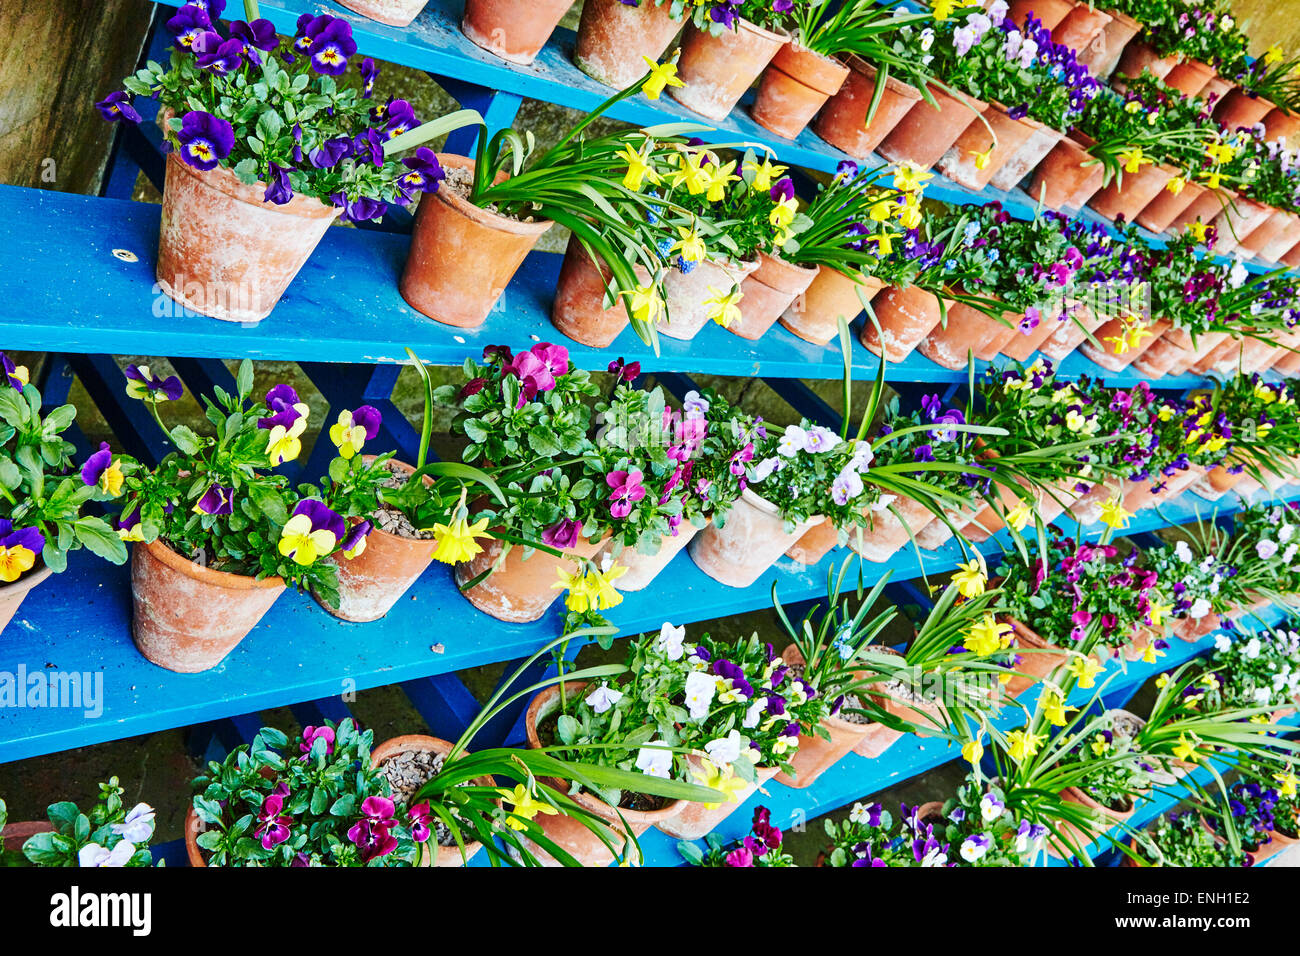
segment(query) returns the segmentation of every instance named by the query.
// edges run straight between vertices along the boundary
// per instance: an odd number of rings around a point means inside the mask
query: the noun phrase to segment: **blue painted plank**
[[[0,337],[8,348],[111,354],[133,353],[205,358],[245,357],[268,360],[378,364],[405,362],[405,345],[434,365],[457,365],[489,344],[557,341],[568,346],[572,360],[585,369],[604,370],[615,356],[641,362],[643,371],[796,378],[841,378],[843,371],[838,348],[812,345],[778,326],[751,343],[711,323],[691,342],[662,338],[658,357],[628,328],[605,350],[594,350],[567,339],[550,324],[549,313],[562,256],[548,253],[532,253],[503,296],[502,305],[479,330],[460,329],[434,322],[407,306],[396,289],[409,242],[405,236],[332,228],[270,317],[249,327],[184,313],[180,306],[153,288],[159,212],[156,206],[0,185]],[[956,383],[966,380],[966,371],[945,369],[918,353],[886,370],[889,380]],[[1133,370],[1112,376],[1076,353],[1059,365],[1065,379],[1086,373],[1123,386],[1144,379]],[[853,378],[870,380],[878,374],[878,359],[854,342]],[[1195,388],[1206,380],[1187,375],[1160,379],[1160,388]],[[112,255],[115,248],[133,252],[138,261],[125,263]]]

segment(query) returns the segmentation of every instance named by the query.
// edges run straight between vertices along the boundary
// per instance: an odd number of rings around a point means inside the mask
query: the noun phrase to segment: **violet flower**
[[[288,169],[273,162],[268,162],[268,169],[266,178],[267,186],[262,201],[279,205],[287,204],[294,197],[290,182]]]
[[[341,76],[347,69],[348,58],[356,52],[357,46],[352,37],[352,27],[347,21],[337,18],[328,18],[330,22],[316,33],[310,45],[305,51],[311,58],[311,65],[317,72],[331,76]]]
[[[215,516],[231,515],[233,511],[233,489],[217,484],[213,484],[205,493],[196,504],[194,510],[199,513]]]
[[[582,523],[574,519],[563,519],[542,531],[541,538],[543,543],[551,547],[561,550],[568,550],[576,545],[580,535]]]
[[[139,123],[142,118],[132,105],[130,93],[122,91],[115,91],[94,105],[106,121],[113,121],[124,120],[134,123]]]
[[[181,130],[177,134],[181,158],[191,166],[202,171],[210,171],[229,155],[234,146],[234,132],[230,123],[221,118],[202,111],[191,111],[183,118]]]

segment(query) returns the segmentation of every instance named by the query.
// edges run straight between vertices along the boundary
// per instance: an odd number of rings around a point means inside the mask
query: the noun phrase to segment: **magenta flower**
[[[725,866],[731,868],[748,868],[754,866],[754,856],[752,851],[746,846],[741,846],[727,853],[724,859]]]
[[[547,343],[540,343],[531,348],[530,352],[543,362],[554,378],[566,374],[569,370],[569,352],[564,346]]]
[[[432,834],[430,825],[431,819],[431,812],[428,803],[422,803],[408,809],[408,823],[412,838],[418,843],[423,843],[429,840]]]
[[[258,817],[259,824],[254,831],[254,837],[260,837],[263,848],[269,851],[290,838],[291,816],[282,815],[284,797],[276,792],[266,797]]]
[[[551,547],[561,550],[567,550],[575,546],[578,542],[582,526],[581,522],[574,519],[563,519],[542,532],[541,538],[543,543]]]
[[[348,838],[358,848],[362,861],[366,863],[386,855],[396,849],[398,842],[390,833],[393,821],[387,826],[373,822],[369,819],[361,819],[348,830]]]
[[[610,374],[617,376],[620,381],[630,383],[640,375],[642,365],[638,362],[625,363],[621,355],[618,359],[609,363],[608,370]]]
[[[634,504],[645,497],[647,489],[642,485],[643,473],[638,468],[629,471],[621,470],[610,472],[606,477],[607,485],[611,488],[610,503],[610,514],[616,518],[624,518],[630,513]]]
[[[326,756],[333,753],[335,741],[335,731],[327,726],[316,727],[310,725],[304,729],[300,746],[300,751],[304,754],[309,754],[317,738],[326,741],[325,750]]]
[[[521,407],[540,393],[554,389],[556,382],[548,362],[530,350],[517,356],[503,369],[506,373],[514,376],[520,380],[520,394],[517,407]]]

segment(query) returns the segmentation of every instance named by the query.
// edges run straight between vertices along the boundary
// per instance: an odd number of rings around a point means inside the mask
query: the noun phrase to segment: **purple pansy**
[[[165,379],[159,379],[146,369],[133,364],[127,366],[124,374],[128,381],[128,394],[136,398],[147,398],[152,401],[168,400],[173,401],[179,400],[184,392],[184,386],[176,375],[169,376]]]
[[[268,162],[268,169],[266,178],[267,186],[262,201],[279,205],[284,205],[292,199],[294,194],[291,188],[288,169],[273,162]]]
[[[304,755],[309,754],[316,740],[321,739],[325,741],[325,752],[327,756],[333,753],[336,736],[334,730],[327,726],[308,726],[303,730],[300,750]]]
[[[339,550],[343,552],[349,558],[356,557],[364,551],[367,538],[373,527],[371,521],[363,520],[352,527],[347,536],[339,546]]]
[[[234,143],[234,132],[230,123],[223,119],[203,111],[191,111],[184,117],[181,128],[177,134],[181,157],[188,164],[202,171],[212,170],[231,153]]]
[[[45,536],[40,530],[34,527],[15,529],[11,520],[7,519],[0,519],[0,549],[9,550],[18,547],[22,547],[39,556],[45,545]]]
[[[233,489],[219,484],[213,484],[204,494],[195,505],[195,510],[200,513],[215,516],[224,516],[233,514]]]
[[[337,18],[329,18],[329,22],[315,34],[311,43],[305,52],[311,57],[311,67],[321,74],[340,77],[347,69],[348,58],[356,52],[357,46],[353,38],[351,25],[347,21]]]
[[[581,522],[574,519],[564,519],[543,530],[541,536],[542,542],[548,546],[561,550],[568,550],[577,544],[582,526]]]
[[[244,41],[238,38],[223,39],[219,33],[208,29],[193,38],[192,49],[198,66],[218,76],[225,76],[240,69],[244,62],[245,46]]]
[[[269,430],[280,424],[287,429],[293,426],[303,414],[299,406],[303,404],[295,390],[289,384],[277,384],[268,391],[264,401],[272,415],[258,420],[258,428]]]
[[[212,29],[212,20],[204,9],[194,4],[185,4],[166,23],[166,27],[175,37],[173,42],[177,49],[188,50],[192,48],[193,40],[199,35]]]
[[[409,170],[398,179],[398,186],[408,196],[417,191],[424,192],[435,192],[439,184],[445,179],[446,175],[435,153],[427,147],[421,146],[416,151],[415,156],[404,158],[401,163]]]
[[[138,111],[133,107],[130,94],[123,91],[115,91],[94,105],[105,120],[112,121],[124,120],[138,124],[142,118]]]
[[[88,457],[81,470],[81,475],[83,482],[86,486],[94,487],[98,485],[104,472],[108,469],[112,461],[112,452],[108,442],[101,442],[99,449]]]
[[[346,524],[343,518],[318,499],[307,498],[300,501],[293,510],[291,517],[304,515],[309,519],[312,532],[324,530],[332,533],[336,542],[342,540],[345,536],[347,531]]]

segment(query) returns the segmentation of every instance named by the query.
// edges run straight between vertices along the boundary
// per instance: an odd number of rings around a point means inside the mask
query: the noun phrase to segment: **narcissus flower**
[[[1068,723],[1068,713],[1078,709],[1074,707],[1067,707],[1064,702],[1064,698],[1058,688],[1049,687],[1044,690],[1042,701],[1042,709],[1045,719],[1054,726],[1063,727]]]
[[[1187,181],[1185,177],[1181,176],[1173,176],[1166,185],[1165,189],[1173,195],[1179,195],[1185,187]]]
[[[1095,678],[1105,668],[1090,656],[1081,655],[1071,658],[1067,665],[1068,672],[1077,679],[1079,689],[1091,689],[1095,684]]]
[[[994,653],[1007,645],[1012,629],[1009,625],[999,623],[992,613],[986,613],[981,620],[972,626],[963,643],[973,653],[984,656]]]
[[[1006,521],[1007,525],[1017,532],[1021,532],[1028,524],[1033,516],[1033,509],[1027,504],[1022,502],[1006,513]]]
[[[1300,777],[1297,777],[1293,770],[1289,769],[1287,771],[1273,775],[1273,779],[1278,782],[1278,792],[1280,797],[1291,797],[1297,795],[1297,789],[1300,788]]]
[[[928,180],[934,175],[921,167],[909,161],[905,161],[896,167],[893,179],[893,188],[906,193],[913,193],[921,191]]]
[[[664,303],[654,285],[643,285],[631,290],[622,290],[618,295],[627,297],[625,303],[630,317],[634,320],[648,325],[652,325],[659,321],[664,312]]]
[[[622,182],[624,187],[635,192],[639,192],[647,181],[652,185],[660,183],[660,176],[645,156],[633,149],[630,144],[625,143],[621,152],[616,154],[628,162],[628,166]]]
[[[961,749],[962,757],[973,766],[977,765],[984,753],[984,748],[982,744],[979,740],[970,740],[963,745]]]
[[[1113,529],[1121,529],[1126,528],[1133,514],[1124,509],[1122,499],[1117,497],[1102,504],[1100,519],[1104,523]]]
[[[671,253],[677,253],[685,262],[694,263],[702,261],[707,257],[707,249],[705,243],[696,230],[678,226],[677,231],[680,238],[671,248]]]
[[[993,150],[997,144],[984,151],[970,150],[971,154],[974,158],[974,162],[976,169],[981,171],[987,169],[991,161]]]
[[[706,191],[706,200],[710,202],[720,202],[726,194],[726,189],[731,183],[739,181],[741,177],[734,173],[738,161],[733,160],[724,164],[713,163],[704,168],[709,179]]]
[[[958,570],[953,575],[951,581],[963,597],[974,598],[983,594],[988,580],[987,571],[982,555],[977,554],[975,558],[965,563],[959,565]]]
[[[666,87],[681,87],[685,84],[677,75],[677,64],[674,60],[660,64],[651,58],[643,55],[643,59],[649,68],[649,74],[642,89],[648,99],[657,100]]]
[[[106,442],[101,442],[99,450],[89,456],[81,470],[81,476],[85,485],[98,488],[103,492],[115,498],[120,495],[124,478],[119,463],[113,459],[111,448]]]
[[[435,524],[433,530],[436,546],[432,558],[444,563],[454,564],[470,560],[483,551],[477,539],[491,540],[492,536],[486,530],[489,519],[483,518],[471,524],[466,517],[460,517],[447,524]]]
[[[1197,750],[1200,740],[1196,735],[1179,734],[1178,742],[1173,748],[1173,755],[1180,760],[1192,763],[1199,763],[1202,757]]]
[[[731,290],[726,292],[713,286],[709,286],[707,291],[711,294],[704,301],[708,317],[726,329],[734,321],[740,319],[742,314],[738,304],[744,296],[739,286],[734,286]]]
[[[744,793],[748,787],[747,782],[738,776],[730,765],[718,765],[708,758],[698,757],[698,766],[691,768],[692,777],[698,784],[720,792],[725,796],[724,801],[703,804],[706,809],[716,809],[724,803],[739,802],[740,794]]]
[[[786,171],[787,167],[773,164],[766,156],[761,164],[756,162],[746,163],[742,169],[753,172],[753,178],[750,185],[751,190],[755,192],[770,192],[775,180],[780,178]]]
[[[309,566],[321,557],[330,554],[346,532],[345,520],[320,501],[311,498],[300,501],[282,530],[278,548],[281,555],[288,557],[300,566]]]
[[[507,789],[498,789],[498,793],[508,806],[506,824],[512,829],[519,831],[527,829],[526,821],[530,821],[539,814],[554,815],[560,812],[556,808],[545,802],[534,799],[527,786],[521,783],[515,786],[513,790]]]
[[[34,567],[36,559],[45,546],[45,537],[39,529],[33,528],[15,529],[10,519],[0,519],[0,581],[11,583],[17,580],[21,575]]]
[[[1126,173],[1135,174],[1139,171],[1142,165],[1151,165],[1154,161],[1146,156],[1141,146],[1136,146],[1121,151],[1118,157]]]
[[[1036,755],[1046,739],[1045,735],[1035,734],[1027,729],[1018,729],[1007,734],[1008,755],[1018,763],[1022,762]]]
[[[179,378],[173,375],[163,379],[156,377],[147,366],[128,365],[124,374],[127,379],[126,394],[131,398],[154,403],[165,401],[175,401],[180,399],[185,391]]]

